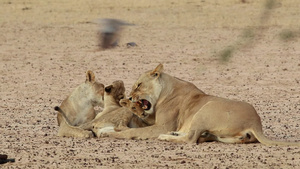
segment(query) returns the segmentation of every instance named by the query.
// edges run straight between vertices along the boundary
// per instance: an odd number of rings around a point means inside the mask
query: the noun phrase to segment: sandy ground
[[[291,141],[300,141],[300,56],[299,27],[300,5],[297,0],[288,0],[275,3],[271,11],[265,10],[263,2],[251,0],[221,0],[184,0],[179,2],[171,0],[160,1],[132,0],[116,1],[74,0],[1,0],[0,5],[0,83],[0,153],[16,159],[15,163],[3,164],[0,168],[300,168],[300,148],[290,147],[265,146],[260,144],[234,145],[213,142],[200,144],[177,144],[155,140],[118,140],[109,138],[97,139],[60,138],[56,136],[58,128],[53,107],[59,105],[62,101],[74,88],[85,80],[85,71],[90,70],[95,72],[97,80],[107,85],[116,80],[124,80],[128,94],[133,84],[140,74],[155,67],[159,63],[164,63],[165,71],[170,74],[193,83],[208,94],[234,99],[246,101],[254,105],[261,117],[265,135],[274,140]],[[137,25],[125,29],[119,47],[111,50],[97,51],[97,42],[96,35],[97,25],[92,23],[95,19],[108,17],[122,19]],[[221,62],[219,55],[224,49],[229,51],[228,55],[233,54],[228,62]],[[139,46],[129,48],[125,47],[127,42],[135,42]]]

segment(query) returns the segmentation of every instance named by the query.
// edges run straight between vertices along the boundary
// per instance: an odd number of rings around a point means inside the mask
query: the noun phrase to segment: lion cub
[[[58,126],[59,124],[58,136],[79,137],[92,137],[93,133],[90,131],[86,131],[76,126],[83,124],[93,120],[96,115],[94,107],[97,106],[103,107],[104,97],[103,99],[104,91],[104,85],[100,83],[96,82],[94,73],[91,71],[87,71],[86,76],[86,81],[80,85],[63,101],[59,107],[55,107],[55,110],[58,111],[57,116]]]
[[[137,118],[141,120],[146,124],[149,126],[154,124],[155,122],[155,116],[146,114],[143,107],[142,106],[141,102],[132,102],[128,99],[124,99],[120,100],[120,105],[123,107],[125,107],[131,111],[135,116],[133,116],[133,118]],[[133,128],[137,128],[140,127],[140,124],[136,124],[137,121],[140,121],[138,120],[131,120],[129,126],[129,127]]]
[[[123,81],[116,81],[111,85],[105,87],[104,98],[104,107],[103,111],[96,116],[92,123],[92,130],[95,134],[97,137],[101,137],[105,136],[106,133],[113,132],[121,130],[125,130],[129,128],[130,127],[140,127],[149,126],[140,119],[136,117],[134,118],[133,114],[130,110],[126,108],[121,106],[120,104],[124,104],[123,101],[125,97],[125,89]],[[89,128],[84,128],[87,129]]]

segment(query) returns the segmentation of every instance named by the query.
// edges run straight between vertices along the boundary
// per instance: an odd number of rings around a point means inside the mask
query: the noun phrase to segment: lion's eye
[[[140,87],[142,83],[139,83],[137,87],[138,89]]]
[[[132,107],[132,110],[136,110],[136,107]]]

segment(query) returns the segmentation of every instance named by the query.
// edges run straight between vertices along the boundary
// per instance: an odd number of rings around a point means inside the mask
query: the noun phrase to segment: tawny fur
[[[151,104],[151,108],[144,111],[149,114],[155,114],[155,124],[144,128],[130,129],[125,131],[109,134],[109,136],[117,138],[136,138],[140,139],[155,138],[162,140],[177,142],[196,143],[207,141],[218,141],[226,143],[250,143],[258,141],[266,145],[287,145],[300,146],[300,143],[273,141],[269,139],[263,134],[261,120],[253,106],[245,102],[226,99],[205,94],[193,84],[171,76],[163,72],[163,65],[159,64],[156,68],[141,75],[134,85],[131,93],[132,101],[137,102],[147,100]]]
[[[90,129],[94,132],[97,137],[102,137],[106,136],[107,133],[111,132],[115,132],[115,130],[119,131],[128,129],[130,127],[143,127],[148,125],[138,118],[134,117],[133,118],[133,113],[129,110],[127,108],[121,107],[120,103],[119,103],[121,99],[125,98],[125,90],[124,83],[121,81],[116,81],[111,85],[105,87],[104,98],[104,108],[102,112],[97,115],[93,121],[89,122],[86,124],[81,125],[80,127],[84,129]]]
[[[100,83],[96,82],[94,73],[91,71],[87,71],[86,76],[86,81],[77,87],[61,104],[57,110],[58,111],[57,116],[58,126],[59,124],[58,136],[77,137],[92,137],[93,135],[91,131],[86,131],[76,126],[78,126],[93,120],[96,115],[94,107],[97,106],[103,107],[104,85]]]

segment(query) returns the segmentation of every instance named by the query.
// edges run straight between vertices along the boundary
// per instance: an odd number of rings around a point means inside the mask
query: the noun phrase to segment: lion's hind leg
[[[237,144],[242,143],[250,143],[257,142],[257,140],[253,134],[250,132],[244,131],[237,134],[238,135],[230,136],[217,136],[217,140],[224,143],[239,143]]]
[[[212,141],[214,137],[206,131],[195,130],[191,130],[187,133],[181,132],[171,132],[167,134],[161,134],[158,138],[159,140],[163,140],[168,141],[180,143],[199,143],[207,141]]]
[[[216,136],[211,134],[211,133],[208,132],[210,131],[206,131],[202,133],[198,139],[197,143],[209,142],[216,141],[217,141],[217,137]]]
[[[217,140],[224,143],[232,143],[230,144],[239,143],[243,143],[243,137],[241,136],[231,136],[233,137],[229,136],[228,137],[226,136],[220,136],[216,138],[218,139]]]
[[[71,126],[70,123],[69,125],[63,117],[59,127],[58,133],[57,135],[61,137],[72,137],[87,138],[94,137],[94,134],[90,131],[84,130],[80,128],[75,126]]]

